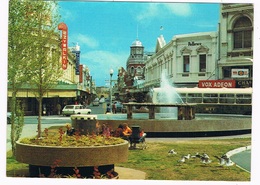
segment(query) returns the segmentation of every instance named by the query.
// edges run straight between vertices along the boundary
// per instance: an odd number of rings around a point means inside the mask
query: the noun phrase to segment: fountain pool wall
[[[196,119],[190,120],[163,119],[142,119],[144,118],[136,119],[125,119],[119,115],[108,115],[101,118],[97,117],[100,124],[106,123],[110,125],[112,129],[116,129],[119,124],[126,123],[130,126],[134,125],[138,125],[147,133],[147,137],[193,137],[214,136],[231,135],[242,134],[246,134],[251,133],[252,121],[251,117],[247,116],[229,115],[196,115]]]

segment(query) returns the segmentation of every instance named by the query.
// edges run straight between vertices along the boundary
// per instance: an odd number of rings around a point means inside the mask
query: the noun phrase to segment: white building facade
[[[218,30],[215,32],[204,32],[179,35],[174,36],[170,42],[167,45],[162,35],[157,38],[157,42],[155,54],[148,59],[145,63],[145,82],[144,86],[146,91],[151,88],[160,86],[161,76],[164,71],[173,86],[180,87],[201,87],[199,82],[206,81],[212,81],[217,80],[234,83],[232,87],[242,88],[245,87],[252,87],[253,71],[253,4],[244,4],[229,3],[220,5],[220,21]]]
[[[199,80],[216,79],[215,71],[217,62],[218,55],[217,57],[217,32],[204,32],[198,33],[179,35],[174,36],[170,42],[166,45],[162,34],[157,40],[156,53],[151,58],[146,61],[145,82],[145,87],[154,87],[159,86],[160,81],[162,73],[165,73],[172,84],[178,87],[193,87],[197,86]]]

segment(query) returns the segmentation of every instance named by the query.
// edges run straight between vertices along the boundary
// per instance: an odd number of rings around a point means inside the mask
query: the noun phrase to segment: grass
[[[235,166],[225,167],[219,165],[217,160],[212,156],[217,155],[219,156],[233,149],[245,146],[251,145],[251,138],[238,138],[240,139],[202,140],[198,140],[163,142],[147,142],[148,149],[142,150],[129,150],[129,154],[128,161],[124,163],[116,164],[118,166],[140,170],[146,173],[146,179],[151,180],[180,180],[213,181],[250,181],[250,174]],[[190,152],[191,156],[197,152],[201,153],[205,152],[211,157],[212,163],[205,165],[201,163],[199,159],[190,159],[185,163],[181,164],[177,162],[182,155],[186,155]],[[12,158],[10,151],[7,156],[7,168],[8,174],[14,174],[17,176],[22,176],[17,174],[18,170],[28,168],[28,165],[19,163]],[[168,156],[168,152],[171,148],[177,150],[177,155]]]
[[[129,155],[128,162],[120,164],[119,166],[124,167],[136,169],[146,172],[147,176],[146,178],[152,180],[192,180],[215,181],[250,181],[250,173],[246,172],[235,166],[226,167],[219,165],[217,160],[212,156],[217,155],[219,156],[231,150],[244,146],[248,146],[251,142],[250,138],[248,139],[238,139],[216,140],[187,141],[165,142],[157,142],[147,143],[148,148],[144,150],[130,150]],[[211,157],[212,163],[208,164],[209,165],[202,164],[198,158],[190,159],[184,163],[180,164],[178,161],[182,155],[187,155],[189,152],[192,156],[197,152],[201,153],[205,152]],[[167,152],[171,149],[175,149],[178,155],[173,155],[169,156]]]

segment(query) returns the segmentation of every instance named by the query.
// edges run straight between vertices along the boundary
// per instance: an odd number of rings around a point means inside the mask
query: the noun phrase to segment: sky
[[[114,69],[113,80],[117,79],[117,72],[119,67],[124,67],[126,70],[126,62],[130,53],[130,45],[137,39],[139,39],[147,52],[155,52],[157,36],[163,35],[167,43],[172,39],[174,35],[213,31],[217,31],[219,19],[219,11],[220,5],[217,3],[163,3],[159,2],[155,3],[147,2],[109,2],[59,1],[59,12],[61,16],[60,20],[68,25],[68,43],[70,47],[75,46],[77,42],[81,49],[80,63],[88,67],[93,80],[95,80],[96,86],[105,86],[109,84],[110,75],[109,72],[111,68]]]

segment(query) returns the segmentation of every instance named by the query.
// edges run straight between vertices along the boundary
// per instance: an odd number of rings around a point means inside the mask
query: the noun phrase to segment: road
[[[20,138],[27,137],[29,137],[37,135],[37,128],[38,120],[38,116],[25,116],[24,119],[24,125],[22,133]],[[67,123],[71,123],[71,121],[70,117],[66,117],[61,115],[52,115],[48,116],[42,116],[41,122],[42,124],[42,130],[44,130],[46,128],[50,127],[51,124],[53,126],[58,125],[64,125]],[[101,105],[99,106],[92,106],[88,107],[91,108],[92,112],[92,114],[104,114],[106,107],[105,107]],[[11,130],[11,124],[7,125],[7,134],[6,132],[7,143],[6,145],[7,151],[11,149],[11,142],[10,138]]]

